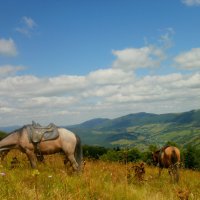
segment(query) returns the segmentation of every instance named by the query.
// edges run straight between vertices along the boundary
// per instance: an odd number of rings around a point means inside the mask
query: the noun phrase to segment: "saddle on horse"
[[[55,124],[51,123],[48,126],[44,127],[37,123],[36,124],[33,120],[31,127],[30,125],[31,133],[31,140],[34,144],[35,143],[41,142],[41,140],[47,141],[45,140],[52,140],[56,139],[59,135],[58,134],[57,126]]]
[[[58,130],[58,129],[56,125],[52,123],[45,127],[42,126],[38,123],[34,123],[36,122],[32,121],[32,125],[27,125],[28,134],[29,140],[34,145],[36,156],[40,158],[39,159],[43,160],[41,152],[39,146],[39,144],[41,141],[54,140],[59,137]]]

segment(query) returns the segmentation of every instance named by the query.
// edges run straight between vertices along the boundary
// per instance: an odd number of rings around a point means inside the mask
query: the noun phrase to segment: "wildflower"
[[[36,169],[37,170],[33,170],[32,175],[32,176],[36,176],[40,174],[40,172]]]
[[[7,174],[3,172],[0,172],[1,177],[2,176],[5,176]]]

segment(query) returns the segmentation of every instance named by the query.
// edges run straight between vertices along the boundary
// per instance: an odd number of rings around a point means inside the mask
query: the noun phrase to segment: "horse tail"
[[[82,168],[82,156],[83,158],[82,149],[81,140],[79,136],[75,134],[76,140],[75,155],[76,162],[77,162],[79,166],[78,167],[80,171]]]
[[[176,164],[178,161],[178,157],[176,153],[175,149],[172,150],[171,160],[172,164]]]

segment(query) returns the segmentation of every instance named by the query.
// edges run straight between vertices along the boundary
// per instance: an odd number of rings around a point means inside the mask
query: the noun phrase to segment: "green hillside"
[[[84,144],[95,145],[99,145],[107,147],[122,146],[135,146],[141,149],[147,148],[150,144],[163,145],[167,142],[171,141],[175,142],[184,147],[189,144],[195,145],[200,149],[200,110],[192,110],[192,111],[181,113],[157,114],[146,113],[142,112],[142,113],[131,114],[117,118],[113,119],[93,119],[84,123],[67,127],[78,134],[81,138]]]
[[[6,133],[6,132],[0,130],[0,141],[1,139],[1,138],[5,137]]]

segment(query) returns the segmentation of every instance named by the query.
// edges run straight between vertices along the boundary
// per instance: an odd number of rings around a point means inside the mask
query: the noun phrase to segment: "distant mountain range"
[[[140,149],[146,149],[150,144],[161,145],[159,146],[166,144],[166,142],[171,141],[176,143],[183,147],[189,144],[191,144],[200,148],[200,109],[181,113],[156,114],[141,112],[142,113],[131,114],[117,118],[113,119],[102,118],[98,118],[87,121],[80,124],[69,126],[63,126],[66,128],[78,134],[81,138],[83,144],[94,145],[98,145],[106,147],[114,147],[118,146],[122,147],[136,147]],[[0,127],[0,130],[7,132],[9,132],[15,129],[19,128],[19,126],[15,126],[11,127]]]
[[[147,113],[143,112],[139,113],[126,115],[118,118],[112,119],[99,118],[90,120],[80,124],[66,127],[76,133],[80,136],[84,144],[93,145],[98,145],[108,147],[122,146],[126,146],[130,147],[133,146],[137,147],[141,149],[147,148],[150,144],[161,145],[167,144],[165,142],[171,141],[183,146],[190,144],[194,145],[200,148],[200,110],[192,110],[192,111],[180,113],[158,114]]]
[[[0,130],[4,132],[9,133],[12,131],[17,129],[21,127],[17,125],[13,125],[15,126],[8,126],[0,127]]]

